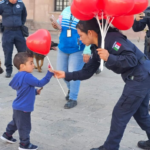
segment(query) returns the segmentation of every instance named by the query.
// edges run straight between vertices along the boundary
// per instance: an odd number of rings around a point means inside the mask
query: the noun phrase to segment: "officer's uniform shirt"
[[[18,0],[16,4],[12,4],[8,1],[10,0],[1,0],[0,3],[0,15],[2,15],[2,23],[4,27],[18,27],[24,25],[24,24],[26,21],[27,13],[26,8],[22,0]]]
[[[147,77],[150,72],[149,63],[146,56],[132,43],[123,35],[119,32],[108,32],[105,41],[105,49],[107,49],[109,53],[110,54],[108,59],[106,63],[105,61],[105,66],[109,69],[118,74],[121,74],[124,81],[130,80],[134,80],[141,81]],[[84,80],[89,78],[93,75],[100,65],[100,59],[98,54],[96,50],[101,44],[101,37],[99,34],[98,40],[99,42],[98,47],[94,45],[91,46],[92,53],[90,61],[85,66],[82,70],[76,72],[68,73],[66,71],[66,75],[65,80],[69,81],[72,80]]]
[[[150,18],[144,18],[139,21],[134,20],[134,23],[132,27],[135,32],[138,32],[144,30],[144,29],[146,26],[147,24],[149,31],[150,29]],[[150,7],[149,6],[146,10],[146,11],[150,11]],[[150,37],[150,33],[148,33],[148,37]]]

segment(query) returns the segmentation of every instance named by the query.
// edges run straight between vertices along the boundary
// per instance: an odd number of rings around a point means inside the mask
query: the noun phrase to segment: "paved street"
[[[103,144],[107,136],[109,131],[112,111],[115,104],[121,95],[124,84],[122,80],[120,75],[117,75],[110,71],[105,68],[104,67],[104,71],[98,75],[94,75],[91,79],[81,82],[81,86],[79,95],[78,100],[78,104],[75,108],[68,110],[64,109],[63,107],[66,102],[65,97],[56,79],[52,78],[50,82],[43,89],[40,96],[36,96],[35,110],[32,114],[32,123],[31,142],[39,146],[39,150],[89,150],[93,147],[97,147]],[[9,87],[8,85],[11,79],[7,79],[4,77],[5,73],[0,75],[0,135],[4,132],[7,124],[11,120],[12,116],[12,108],[11,106],[13,101],[16,96],[16,92]],[[145,140],[147,139],[146,135],[139,127],[133,119],[131,119],[125,131],[124,136],[121,142],[120,150],[141,150],[137,146],[137,142],[140,140]],[[13,135],[17,139],[17,143],[13,144],[7,144],[0,140],[0,150],[17,150],[19,142],[18,131]],[[42,69],[42,73],[37,72],[37,70],[34,70],[33,74],[40,79],[46,75],[48,61],[45,57],[44,64]],[[48,55],[52,63],[54,68],[56,68],[56,62],[57,52],[51,51]],[[137,42],[137,40],[132,41],[142,50],[144,49],[144,41]],[[0,44],[0,58],[4,64],[3,54],[3,50]],[[53,41],[58,42],[58,35],[55,34],[51,36]],[[65,91],[67,92],[67,88],[62,79],[60,81]],[[14,67],[13,76],[18,70]],[[16,50],[14,50],[14,55],[16,54]],[[4,67],[3,63],[2,65],[3,69]]]

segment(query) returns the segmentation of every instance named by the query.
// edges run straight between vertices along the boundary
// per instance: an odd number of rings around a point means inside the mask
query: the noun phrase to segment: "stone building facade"
[[[59,10],[63,9],[67,4],[67,2],[70,0],[23,0],[26,6],[28,12],[27,23],[30,28],[30,29],[35,30],[42,28],[43,28],[47,29],[51,31],[56,31],[52,28],[51,24],[50,19],[49,19],[52,14],[56,17],[54,18],[58,18],[59,14],[60,16],[61,11],[58,10],[61,9]],[[131,28],[130,30],[126,31],[124,31],[122,32],[133,38],[137,37],[139,35],[142,37],[144,37],[145,33],[143,32],[139,34],[139,33],[134,33]],[[150,0],[149,1],[150,3]]]
[[[30,28],[35,30],[40,28],[44,28],[49,30],[53,30],[52,26],[51,25],[50,19],[49,19],[52,14],[56,17],[54,18],[58,18],[59,14],[60,16],[61,11],[55,11],[55,4],[57,0],[23,0],[24,4],[25,3],[28,13],[27,22],[28,26],[30,26]],[[66,2],[69,0],[58,0],[58,3],[62,4],[61,1]]]

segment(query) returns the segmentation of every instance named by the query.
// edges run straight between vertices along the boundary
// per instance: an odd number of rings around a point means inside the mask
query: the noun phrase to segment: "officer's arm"
[[[22,25],[24,25],[26,21],[27,13],[25,5],[24,6],[22,14]]]
[[[83,68],[82,69],[82,70],[71,72],[66,72],[65,75],[65,79],[66,81],[75,80],[84,80],[89,79],[92,75],[93,77],[93,75],[99,67],[100,66],[100,62],[97,61],[94,55],[93,58],[91,58],[89,62],[85,64]]]
[[[120,41],[118,40],[116,41],[122,45],[120,47],[117,52],[113,47],[114,44],[113,44],[109,47],[112,49],[110,54],[106,63],[106,67],[111,70],[115,70],[116,72],[121,73],[125,72],[134,67],[138,64],[138,61],[136,56],[131,48],[130,49],[129,43],[128,43],[124,40],[121,39]]]
[[[132,28],[135,32],[138,32],[144,30],[144,29],[146,26],[148,22],[147,18],[143,18],[142,20],[138,21],[137,22],[135,18],[134,23],[133,25]]]

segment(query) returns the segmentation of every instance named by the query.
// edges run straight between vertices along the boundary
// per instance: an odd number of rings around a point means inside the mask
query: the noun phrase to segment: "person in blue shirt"
[[[12,60],[13,46],[15,45],[16,48],[18,52],[25,52],[26,50],[26,42],[21,30],[22,25],[24,25],[26,21],[27,13],[26,8],[22,0],[1,0],[0,3],[0,14],[2,17],[2,24],[4,28],[4,30],[2,38],[2,45],[4,53],[5,59],[6,74],[5,76],[6,78],[10,78],[13,70],[12,64]]]
[[[34,110],[35,96],[41,93],[41,89],[35,89],[35,87],[42,87],[48,83],[53,75],[49,70],[46,75],[43,79],[39,80],[36,78],[31,74],[34,69],[33,57],[34,56],[26,52],[22,52],[17,54],[16,54],[14,58],[14,65],[19,71],[14,77],[10,83],[9,86],[10,86],[15,90],[17,91],[17,96],[12,105],[13,109],[13,119],[7,126],[6,131],[1,137],[1,139],[7,142],[11,143],[15,143],[17,141],[12,136],[17,129],[19,133],[20,143],[19,150],[27,150],[31,149],[33,150],[37,150],[38,148],[37,146],[30,143],[31,120],[31,112]]]
[[[96,18],[86,21],[79,21],[76,27],[79,35],[80,35],[80,39],[84,44],[88,46],[88,45],[92,44],[91,48],[92,56],[90,60],[83,69],[78,71],[73,72],[69,72],[50,70],[59,78],[64,78],[68,81],[75,80],[85,80],[90,78],[95,72],[100,65],[101,58],[105,61],[105,67],[117,74],[121,74],[123,80],[125,84],[123,91],[120,97],[113,110],[112,115],[110,131],[106,140],[103,145],[97,148],[93,148],[90,150],[119,150],[120,143],[124,133],[126,127],[132,116],[141,128],[143,130],[146,132],[148,140],[146,141],[139,141],[138,146],[143,149],[150,149],[150,116],[148,110],[149,99],[150,79],[150,61],[145,54],[144,54],[130,41],[121,33],[115,28],[110,27],[106,35],[105,42],[105,49],[100,48],[101,46],[101,35],[98,24]]]
[[[82,54],[85,47],[85,45],[78,39],[80,38],[78,34],[76,28],[76,24],[80,21],[72,15],[70,6],[68,6],[62,11],[61,15],[61,19],[58,19],[58,24],[62,27],[59,39],[59,43],[58,48],[59,48],[57,58],[57,68],[58,70],[71,71],[77,71],[81,69],[82,69],[83,65],[84,65],[83,58]],[[75,81],[69,81],[69,82],[65,80],[68,90],[68,94],[66,96],[67,103],[64,106],[65,109],[69,109],[75,107],[77,104],[77,100],[80,86],[80,82],[79,80]],[[52,26],[56,29],[58,29],[55,23],[53,21]],[[71,0],[70,3],[71,5]]]

